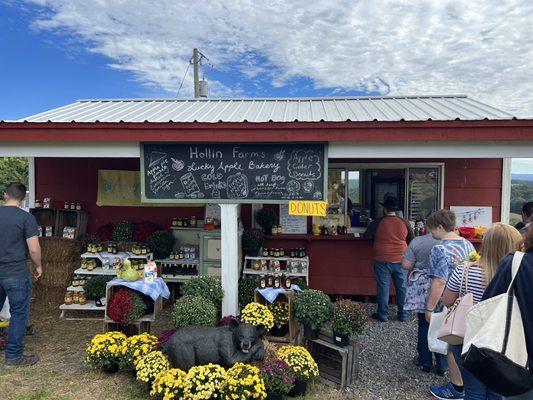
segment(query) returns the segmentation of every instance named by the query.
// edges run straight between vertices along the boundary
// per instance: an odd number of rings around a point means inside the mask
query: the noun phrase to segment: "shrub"
[[[185,296],[198,296],[203,297],[209,300],[215,305],[219,305],[224,295],[220,278],[209,276],[198,276],[191,279],[182,285],[181,294]]]
[[[267,391],[274,393],[278,393],[287,394],[291,389],[295,381],[296,377],[290,366],[284,361],[278,358],[271,357],[265,360],[260,370],[260,375],[265,383]]]
[[[304,325],[307,325],[316,330],[320,329],[331,317],[331,310],[332,306],[330,298],[324,293],[318,290],[308,289],[297,294],[294,298],[294,306],[295,318]]]
[[[278,220],[278,216],[274,210],[270,209],[263,208],[256,212],[255,218],[258,225],[262,227],[264,233],[270,234],[272,226],[276,224]]]
[[[185,378],[185,382],[184,399],[205,399],[220,398],[220,392],[226,380],[226,371],[220,365],[212,364],[201,366],[193,366],[188,372]]]
[[[135,227],[132,221],[125,220],[118,223],[113,230],[112,235],[112,240],[118,242],[131,242],[133,238],[134,227]]]
[[[239,304],[242,309],[248,304],[254,302],[254,296],[255,288],[257,287],[256,278],[252,276],[244,276],[239,282]]]
[[[226,380],[222,386],[221,390],[223,399],[265,399],[267,395],[264,381],[260,378],[260,372],[257,367],[241,363],[237,363],[226,371]]]
[[[147,306],[139,293],[133,290],[125,288],[120,288],[112,294],[107,305],[107,314],[112,320],[122,325],[126,325],[140,318],[146,314],[147,310]]]
[[[158,259],[163,259],[168,257],[172,251],[176,241],[176,239],[172,233],[168,231],[164,230],[160,230],[152,233],[148,238],[146,242],[147,244],[154,254],[154,257]]]
[[[142,334],[129,337],[122,342],[120,350],[121,360],[124,367],[133,369],[141,358],[152,352],[158,343],[158,338],[147,333],[142,333]]]
[[[136,376],[137,380],[144,382],[149,383],[153,382],[158,374],[165,371],[169,370],[171,366],[166,355],[165,355],[160,351],[153,351],[146,355],[139,360],[136,366]]]
[[[99,228],[98,229],[96,233],[100,241],[103,242],[110,241],[112,238],[113,230],[115,229],[115,225],[111,223],[107,223],[109,224],[104,225]]]
[[[367,315],[362,306],[358,303],[347,299],[339,300],[333,303],[332,312],[332,320],[333,330],[338,334],[348,337],[361,334],[365,326]]]
[[[86,358],[85,362],[96,368],[105,368],[119,362],[120,358],[120,350],[122,342],[127,338],[122,332],[108,332],[94,336],[86,350]]]
[[[304,347],[298,346],[283,346],[276,352],[276,356],[287,363],[291,368],[297,377],[301,379],[309,379],[313,377],[317,377],[319,375],[318,366],[308,351]]]
[[[90,300],[98,300],[106,296],[106,286],[109,281],[113,279],[113,277],[107,276],[94,276],[87,280],[83,288],[87,299]]]
[[[252,302],[245,307],[242,311],[240,318],[242,323],[247,323],[253,325],[257,327],[262,326],[269,330],[274,326],[274,317],[268,308],[268,307],[258,303]]]
[[[184,296],[176,301],[171,312],[174,325],[177,329],[187,326],[215,326],[217,319],[217,309],[211,301],[207,301],[205,298],[197,296]]]
[[[183,399],[184,395],[186,373],[179,369],[173,368],[159,373],[156,377],[152,385],[150,396],[155,397],[159,396],[164,400],[176,400]]]
[[[278,301],[268,306],[269,310],[272,312],[274,319],[274,324],[278,329],[281,328],[289,323],[289,307],[288,302],[284,301]]]
[[[254,256],[258,254],[259,249],[264,245],[265,241],[265,237],[262,231],[258,229],[252,229],[244,232],[241,239],[242,243],[242,247],[246,254]]]

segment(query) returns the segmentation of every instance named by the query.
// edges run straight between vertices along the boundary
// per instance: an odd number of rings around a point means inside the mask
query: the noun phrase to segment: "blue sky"
[[[480,2],[377,0],[370,2],[355,2],[351,0],[278,0],[274,2],[257,2],[197,0],[111,0],[89,1],[55,0],[0,0],[0,119],[17,119],[85,98],[176,97],[194,47],[200,48],[211,60],[202,67],[210,84],[211,97],[303,97],[307,96],[448,94],[463,93],[521,117],[533,117],[533,27],[528,17],[533,14],[533,3],[529,0],[487,0]],[[533,162],[521,160],[514,164],[514,172],[533,173]],[[189,70],[179,97],[192,96],[192,69]]]

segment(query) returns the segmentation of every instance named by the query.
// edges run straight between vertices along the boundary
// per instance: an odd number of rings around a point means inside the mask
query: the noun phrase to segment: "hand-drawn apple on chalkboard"
[[[277,161],[283,161],[285,158],[285,150],[280,150],[280,151],[274,154],[274,159]]]
[[[177,172],[181,171],[184,167],[185,165],[183,161],[181,160],[177,160],[173,158],[171,158],[173,162],[172,165],[172,169],[176,171]]]
[[[227,181],[227,192],[228,198],[246,198],[248,195],[248,181],[246,176],[240,173],[228,176]]]

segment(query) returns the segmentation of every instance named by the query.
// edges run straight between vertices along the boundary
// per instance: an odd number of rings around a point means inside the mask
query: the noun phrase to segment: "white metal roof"
[[[206,123],[229,122],[330,122],[353,121],[418,121],[435,120],[439,121],[458,120],[504,120],[516,118],[511,114],[469,98],[465,95],[436,95],[426,96],[315,98],[216,99],[108,99],[80,100],[68,105],[21,119],[17,122],[142,122],[197,122]]]

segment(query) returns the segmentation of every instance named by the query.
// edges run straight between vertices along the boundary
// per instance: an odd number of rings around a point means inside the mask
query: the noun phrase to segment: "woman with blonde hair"
[[[453,305],[459,296],[460,292],[469,292],[473,294],[475,304],[481,301],[486,288],[495,275],[501,262],[509,253],[513,253],[521,248],[522,237],[518,230],[508,224],[500,223],[495,223],[487,231],[484,236],[480,253],[480,258],[476,261],[457,266],[450,276],[443,297],[444,304],[449,307]],[[462,345],[450,345],[450,349],[460,369],[464,384],[464,400],[501,400],[503,397],[489,389],[464,368],[461,356]],[[467,288],[464,287],[467,281]]]

